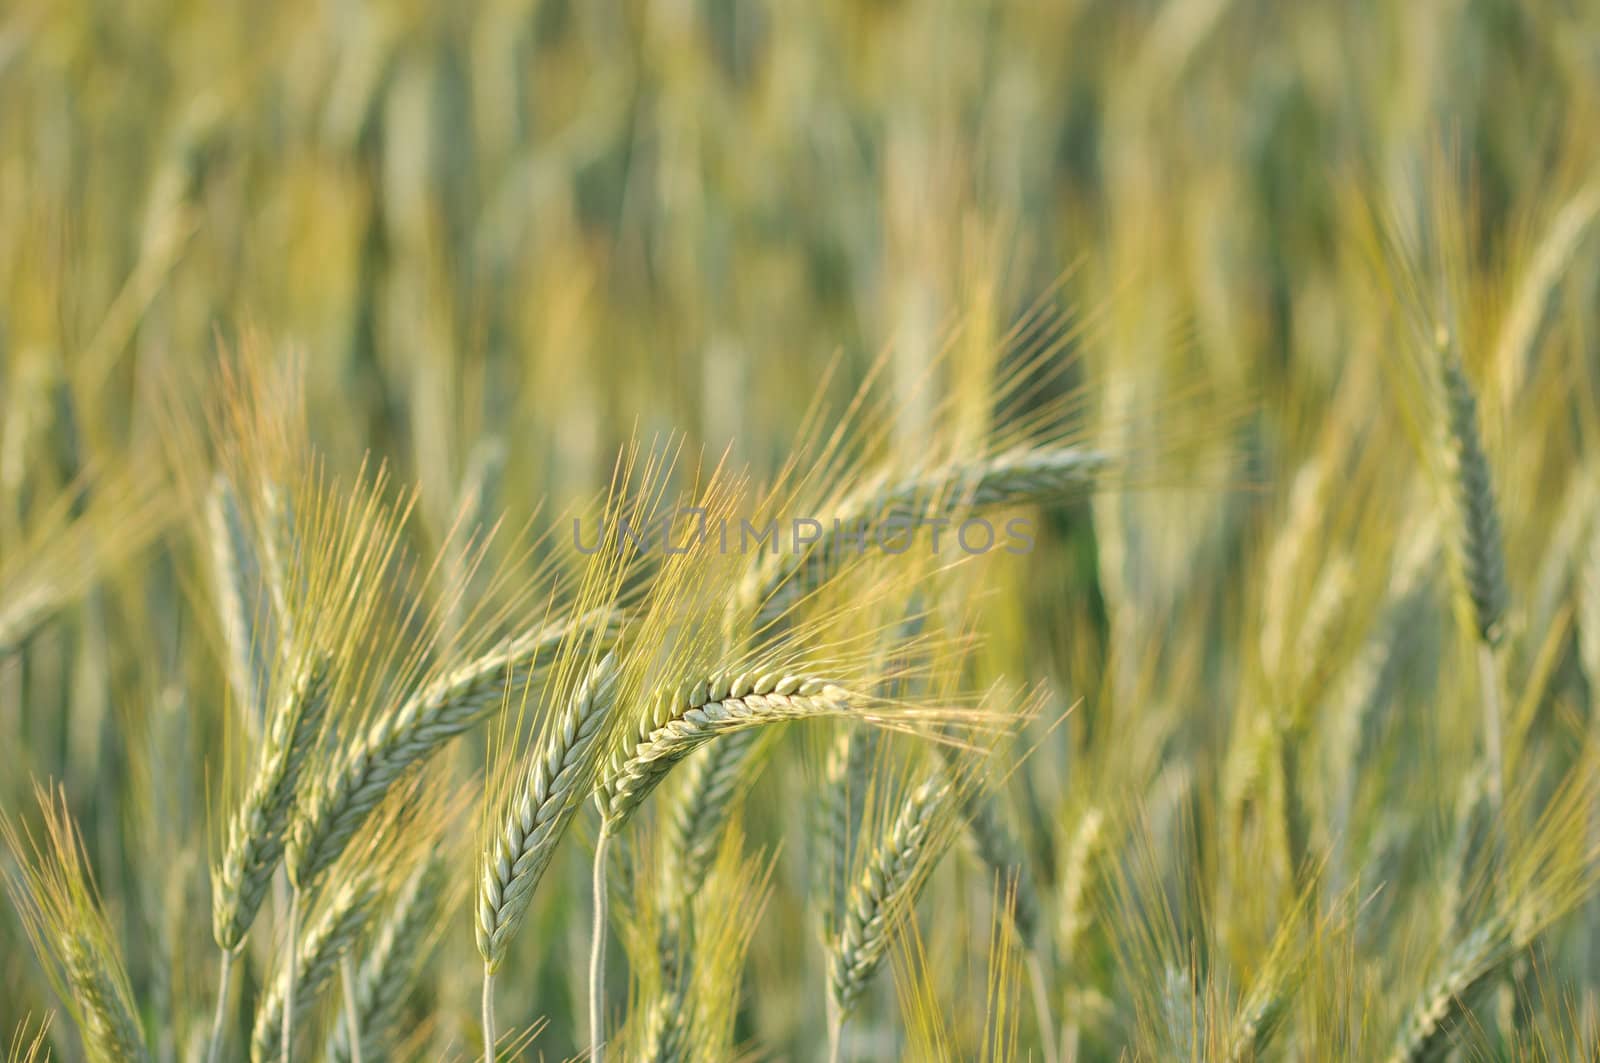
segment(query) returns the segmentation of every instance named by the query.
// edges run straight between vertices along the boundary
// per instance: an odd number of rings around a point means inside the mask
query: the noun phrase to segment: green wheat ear
[[[1459,359],[1449,347],[1448,336],[1441,331],[1435,342],[1439,345],[1446,423],[1446,453],[1458,523],[1454,544],[1462,585],[1469,600],[1477,637],[1492,646],[1502,639],[1508,597],[1501,527],[1489,464],[1480,436],[1476,398]]]

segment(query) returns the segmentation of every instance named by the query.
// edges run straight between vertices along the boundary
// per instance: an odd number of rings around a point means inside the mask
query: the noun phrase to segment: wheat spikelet
[[[291,1009],[298,1025],[300,1017],[307,1012],[321,990],[338,970],[340,958],[358,940],[367,924],[380,893],[377,883],[371,875],[355,872],[348,880],[339,884],[324,902],[318,915],[301,936],[293,961],[296,965],[292,1006],[288,999],[290,993],[287,966],[273,982],[257,1011],[252,1035],[251,1056],[253,1063],[261,1063],[280,1058],[284,1049],[281,1032],[285,1010]]]
[[[410,874],[393,897],[386,915],[365,947],[355,982],[354,996],[362,1059],[379,1059],[397,1019],[406,994],[428,950],[431,931],[440,913],[449,869],[444,857],[436,853]],[[336,1023],[326,1046],[326,1057],[341,1063],[353,1058],[347,1024]]]
[[[888,947],[893,922],[913,900],[925,874],[946,840],[941,825],[951,794],[951,783],[938,778],[926,780],[907,796],[892,824],[870,853],[849,896],[836,936],[829,942],[828,961],[830,995],[838,1021],[848,1014],[881,964]]]
[[[294,686],[271,718],[257,767],[243,801],[230,822],[227,845],[219,865],[213,871],[213,934],[220,948],[233,952],[242,943],[262,903],[284,850],[284,833],[293,807],[298,779],[320,736],[328,707],[329,680],[327,660],[317,659],[301,671]]]
[[[822,679],[764,674],[719,672],[700,682],[654,698],[651,713],[641,721],[637,732],[613,755],[597,794],[605,834],[615,834],[676,763],[714,737],[766,724],[798,719],[846,715],[852,711],[851,698],[843,689]]]
[[[70,1012],[83,1039],[85,1056],[93,1063],[139,1063],[149,1058],[133,992],[110,927],[99,902],[82,841],[66,807],[65,796],[36,787],[36,796],[44,818],[44,836],[40,842],[28,831],[19,831],[9,818],[0,812],[0,837],[17,865],[15,871],[0,869],[8,893],[55,992]]]
[[[477,945],[491,973],[497,967],[508,942],[524,918],[533,893],[573,813],[577,810],[591,781],[600,736],[616,699],[617,660],[608,653],[579,686],[534,758],[533,766],[513,800],[481,866],[477,927]]]

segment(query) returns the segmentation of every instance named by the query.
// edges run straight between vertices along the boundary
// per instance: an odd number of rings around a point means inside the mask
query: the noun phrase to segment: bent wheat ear
[[[853,711],[849,693],[826,680],[788,676],[719,673],[698,684],[656,697],[650,714],[613,758],[596,794],[603,818],[602,833],[614,836],[677,762],[715,737],[771,723],[798,719],[848,715]]]
[[[848,1014],[881,964],[888,948],[893,921],[913,902],[927,872],[949,838],[941,823],[948,813],[953,786],[939,777],[926,780],[908,795],[890,827],[871,852],[848,898],[837,935],[830,941],[828,961],[830,995],[838,1024]]]
[[[219,947],[230,952],[238,949],[253,922],[284,851],[284,835],[294,803],[298,779],[319,739],[327,714],[329,691],[329,668],[326,658],[317,658],[304,668],[279,708],[272,714],[254,775],[242,802],[230,821],[227,843],[220,865],[213,869],[213,933]]]
[[[525,917],[534,890],[542,876],[568,823],[584,797],[596,763],[603,726],[615,703],[618,674],[616,656],[608,653],[583,681],[537,752],[534,763],[507,811],[504,822],[481,869],[477,927],[477,946],[491,974],[498,966],[508,942]]]
[[[46,824],[42,844],[25,831],[20,834],[10,819],[0,812],[0,837],[16,862],[16,871],[0,870],[7,891],[50,982],[78,1026],[90,1063],[139,1063],[149,1058],[133,993],[113,935],[99,903],[80,836],[66,808],[65,797],[40,789],[36,793]]]
[[[337,888],[326,901],[319,915],[302,936],[293,961],[296,967],[292,1003],[288,998],[290,994],[287,964],[273,983],[257,1012],[252,1036],[251,1055],[253,1063],[263,1063],[280,1058],[285,1052],[281,1034],[285,1010],[291,1008],[297,1024],[321,990],[337,971],[340,957],[352,947],[363,932],[379,894],[376,882],[368,875],[358,874]]]

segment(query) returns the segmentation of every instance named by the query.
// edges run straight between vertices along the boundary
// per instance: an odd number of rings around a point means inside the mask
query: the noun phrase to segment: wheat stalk
[[[375,879],[359,871],[335,888],[287,961],[278,978],[273,982],[256,1014],[251,1047],[252,1063],[263,1063],[290,1055],[284,1033],[307,1012],[317,995],[338,970],[340,959],[355,943],[366,926],[380,893]]]

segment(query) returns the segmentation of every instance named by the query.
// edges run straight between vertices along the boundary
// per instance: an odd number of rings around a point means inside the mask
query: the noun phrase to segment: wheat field
[[[0,1],[0,1040],[9,1061],[530,1060],[657,1061],[1600,1060],[1600,6],[1586,0],[592,0]]]

